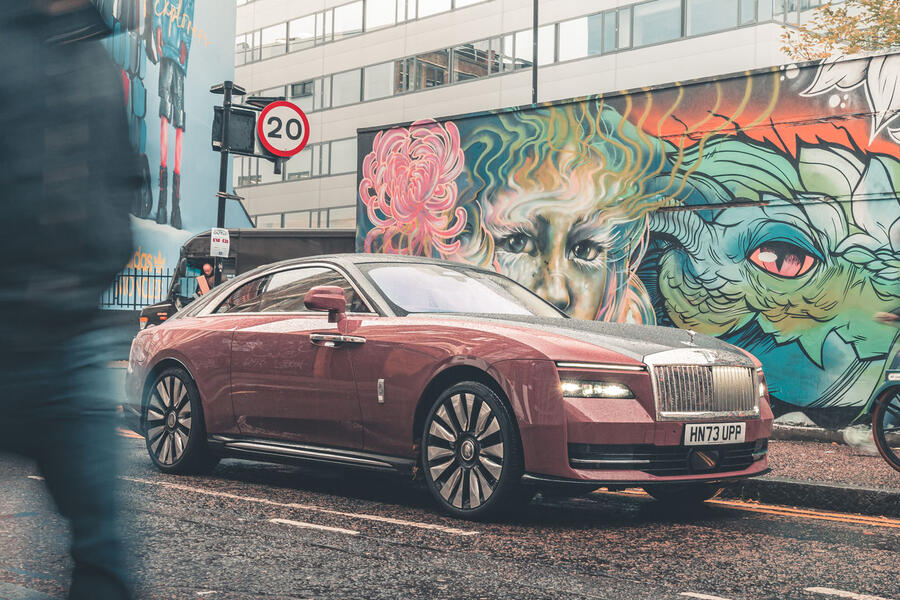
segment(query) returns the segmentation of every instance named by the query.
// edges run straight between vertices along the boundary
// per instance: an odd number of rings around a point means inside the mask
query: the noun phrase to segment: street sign
[[[229,230],[224,228],[212,228],[210,238],[210,256],[217,257],[227,257],[229,254],[230,241]]]
[[[299,107],[292,103],[285,101],[276,101],[266,106],[262,111],[257,122],[257,135],[263,147],[269,152],[279,157],[286,158],[299,153],[305,146],[309,138],[309,123],[307,117]]]

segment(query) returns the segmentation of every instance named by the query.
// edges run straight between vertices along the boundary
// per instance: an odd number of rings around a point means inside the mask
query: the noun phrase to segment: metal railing
[[[161,301],[166,298],[173,274],[172,269],[144,270],[130,268],[117,274],[112,284],[102,296],[100,302],[100,308],[107,309],[139,309],[145,306]]]

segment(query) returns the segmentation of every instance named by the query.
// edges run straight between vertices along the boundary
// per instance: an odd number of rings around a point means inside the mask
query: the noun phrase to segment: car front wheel
[[[177,367],[170,367],[158,374],[148,389],[145,403],[144,416],[146,445],[151,459],[158,469],[164,472],[184,474],[210,472],[219,461],[210,454],[206,441],[206,433],[199,393],[195,383],[184,369]]]
[[[425,419],[421,448],[426,484],[435,499],[446,512],[462,518],[482,519],[494,514],[499,508],[521,496],[519,491],[523,460],[517,433],[509,409],[489,387],[477,382],[461,382],[451,387],[438,397]]]

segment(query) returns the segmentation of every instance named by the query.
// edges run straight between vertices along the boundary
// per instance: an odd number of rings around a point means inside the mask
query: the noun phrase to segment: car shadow
[[[545,496],[538,492],[530,502],[511,506],[486,523],[510,528],[557,528],[581,530],[588,528],[632,527],[640,523],[671,524],[686,524],[711,521],[721,522],[740,518],[739,514],[726,508],[707,503],[680,505],[660,502],[643,495],[614,493],[592,493],[574,497]],[[336,496],[349,500],[385,504],[400,510],[414,509],[453,520],[442,513],[421,481],[414,481],[396,474],[337,468],[330,466],[284,465],[229,459],[222,462],[210,477],[216,480],[239,484],[263,485],[269,488]]]

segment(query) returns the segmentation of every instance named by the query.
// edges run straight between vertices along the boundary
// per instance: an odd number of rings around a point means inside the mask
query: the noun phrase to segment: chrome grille
[[[669,365],[657,365],[653,369],[657,399],[657,418],[662,419],[687,419],[723,416],[746,416],[758,414],[758,400],[753,369],[741,366]]]

